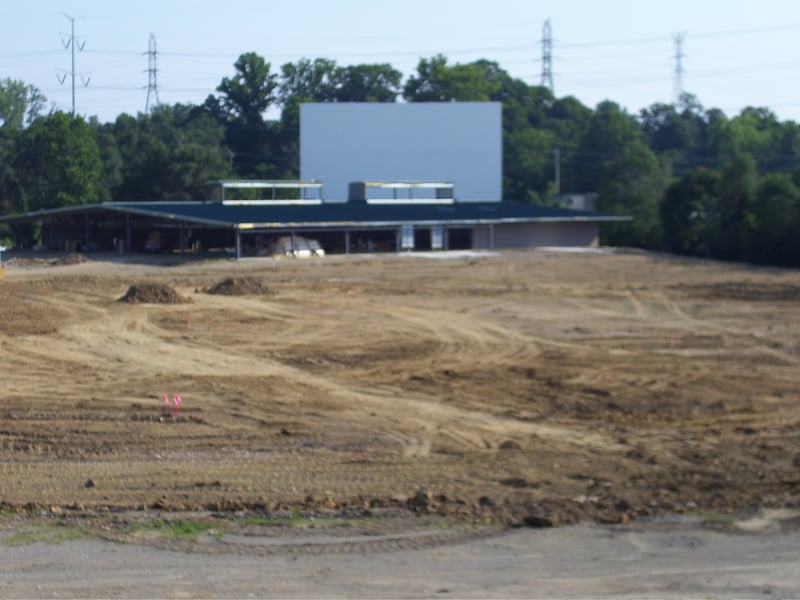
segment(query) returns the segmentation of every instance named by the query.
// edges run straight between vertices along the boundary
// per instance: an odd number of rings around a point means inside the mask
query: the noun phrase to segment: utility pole
[[[154,99],[154,106],[159,105],[157,81],[157,56],[155,36],[151,33],[149,37],[148,48],[148,82],[146,102],[145,112],[149,112],[150,107],[151,94]]]
[[[554,95],[554,88],[552,68],[552,30],[549,18],[543,23],[542,38],[542,55],[541,59],[542,63],[541,81],[541,85],[548,88]]]
[[[561,178],[560,171],[560,148],[556,147],[554,150],[555,176],[555,194],[558,195],[561,193],[560,182]]]
[[[683,91],[683,77],[684,73],[683,64],[683,59],[686,56],[683,52],[683,43],[685,39],[685,32],[673,33],[673,39],[675,43],[675,53],[674,57],[675,61],[674,82],[674,88],[673,92],[674,96],[674,102],[676,106],[679,104]]]
[[[68,74],[71,76],[72,100],[71,114],[74,118],[76,104],[75,99],[76,79],[75,60],[76,45],[81,52],[85,46],[85,40],[82,44],[78,45],[76,37],[74,24],[76,19],[65,13],[61,13],[71,22],[71,31],[66,41],[62,37],[62,44],[65,49],[71,49],[71,71],[60,70],[63,76],[57,76],[59,82],[63,85]],[[89,85],[90,78],[85,79],[81,73],[81,80],[85,88]]]

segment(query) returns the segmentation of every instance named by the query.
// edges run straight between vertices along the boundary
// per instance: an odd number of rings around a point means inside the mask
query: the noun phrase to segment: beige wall
[[[591,222],[548,222],[542,223],[501,224],[493,226],[493,235],[490,235],[489,226],[481,226],[473,228],[473,249],[487,249],[492,247],[491,238],[493,238],[493,247],[498,249],[505,248],[519,248],[549,246],[563,246],[596,247],[599,243],[599,228],[597,223]]]

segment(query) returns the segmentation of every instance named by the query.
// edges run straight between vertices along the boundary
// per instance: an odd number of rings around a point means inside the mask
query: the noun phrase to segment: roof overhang
[[[170,211],[158,210],[158,207],[175,206],[175,202],[152,202],[124,203],[105,202],[93,204],[79,205],[53,209],[46,209],[10,215],[0,215],[0,223],[41,222],[59,217],[94,214],[108,212],[124,215],[135,215],[184,222],[189,222],[223,228],[236,228],[236,225],[229,222],[183,214],[176,211]],[[194,205],[202,205],[202,202],[187,202],[179,204]]]
[[[572,218],[554,217],[527,218],[485,219],[454,219],[428,220],[412,219],[377,221],[319,221],[283,222],[241,223],[235,228],[242,230],[264,230],[310,228],[322,229],[341,228],[354,228],[358,227],[379,228],[397,227],[407,224],[412,224],[418,226],[443,226],[447,225],[468,226],[538,223],[610,222],[623,222],[632,220],[631,216],[603,216],[596,218],[586,218],[576,217]]]
[[[61,217],[108,213],[129,216],[133,215],[183,224],[245,231],[289,229],[327,229],[388,228],[411,224],[418,226],[451,226],[463,227],[489,225],[535,223],[584,223],[621,222],[633,220],[630,216],[611,215],[559,209],[560,214],[533,214],[517,216],[502,216],[503,204],[522,206],[516,203],[488,203],[484,206],[476,206],[472,203],[457,203],[440,207],[444,214],[434,216],[421,212],[426,207],[414,204],[385,206],[387,210],[394,208],[401,212],[380,215],[381,207],[375,207],[362,218],[348,218],[348,210],[354,210],[353,205],[327,203],[311,206],[256,206],[251,208],[258,211],[303,210],[302,219],[270,220],[236,219],[238,205],[209,204],[204,202],[186,201],[182,202],[107,202],[73,206],[0,216],[0,223],[43,222]],[[201,214],[215,212],[228,218],[216,218]],[[475,212],[493,212],[497,212],[496,216],[484,215],[476,216]],[[341,211],[343,218],[338,218],[330,211]],[[543,211],[551,213],[555,210],[544,207]],[[329,214],[315,215],[315,211]]]

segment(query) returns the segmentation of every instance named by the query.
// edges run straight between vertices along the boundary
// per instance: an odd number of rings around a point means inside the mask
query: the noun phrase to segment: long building
[[[35,240],[26,240],[20,224],[40,223],[42,246],[52,251],[180,252],[220,249],[238,257],[261,253],[280,237],[308,236],[318,240],[327,253],[389,252],[423,250],[524,248],[542,246],[598,246],[600,223],[630,219],[587,211],[510,202],[456,202],[451,184],[439,182],[353,182],[348,202],[325,202],[322,198],[322,183],[301,181],[219,181],[210,183],[208,198],[196,201],[170,202],[106,202],[2,216],[0,221],[16,229],[17,247],[32,247]],[[243,188],[268,190],[260,199],[241,200],[230,198],[231,190]]]

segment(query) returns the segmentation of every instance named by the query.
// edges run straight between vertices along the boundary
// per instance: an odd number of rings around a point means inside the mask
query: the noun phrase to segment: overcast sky
[[[0,79],[12,78],[37,86],[58,109],[71,110],[71,54],[61,43],[69,38],[71,15],[82,51],[76,52],[76,112],[110,122],[123,111],[134,115],[145,109],[148,79],[148,40],[151,33],[156,37],[158,100],[168,103],[201,103],[225,76],[234,75],[233,63],[241,53],[253,51],[265,57],[277,73],[281,64],[305,58],[329,57],[341,65],[387,61],[406,75],[413,73],[420,58],[442,53],[453,63],[485,58],[496,61],[510,74],[532,84],[541,83],[542,27],[548,18],[552,26],[554,87],[557,96],[573,95],[589,107],[609,98],[633,113],[656,102],[671,102],[675,92],[676,34],[683,34],[683,89],[696,95],[705,108],[720,108],[731,117],[747,106],[768,107],[782,119],[800,120],[800,7],[798,0],[674,0],[667,2],[620,0],[563,0],[554,3],[531,0],[192,0],[29,0],[5,3],[0,20]]]

